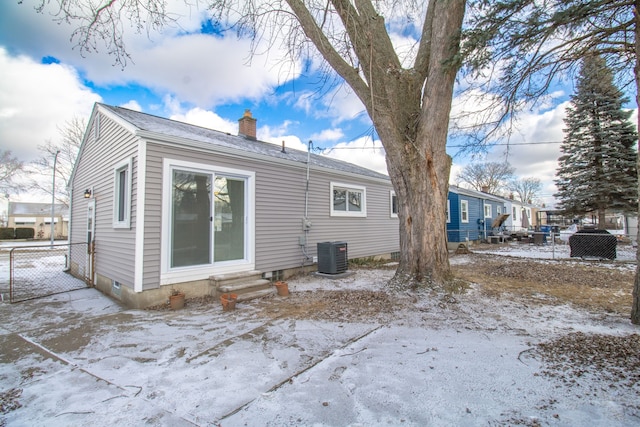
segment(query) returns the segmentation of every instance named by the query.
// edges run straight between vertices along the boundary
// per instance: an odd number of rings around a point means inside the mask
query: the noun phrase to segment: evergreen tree
[[[620,212],[638,212],[638,189],[635,145],[639,138],[629,118],[633,112],[623,110],[623,105],[627,100],[613,82],[613,73],[601,56],[593,55],[584,58],[578,78],[576,91],[571,98],[571,105],[567,110],[565,136],[561,149],[562,155],[559,159],[556,183],[559,191],[554,195],[560,201],[559,208],[568,214],[581,215],[591,212],[597,212],[599,227],[605,227],[605,211]]]

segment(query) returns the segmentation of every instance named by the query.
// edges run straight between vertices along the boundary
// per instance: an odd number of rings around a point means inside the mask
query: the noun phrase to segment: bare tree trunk
[[[371,2],[360,0],[330,0],[341,20],[358,60],[358,66],[354,67],[343,59],[330,45],[321,28],[300,0],[287,0],[305,33],[336,72],[344,78],[364,104],[385,149],[387,168],[397,196],[399,211],[400,264],[393,282],[401,286],[444,283],[450,276],[446,232],[446,213],[448,186],[451,159],[446,153],[448,127],[455,77],[459,68],[459,44],[466,0],[429,0],[421,38],[413,68],[407,69],[402,67],[385,28],[384,18],[377,13]]]
[[[640,0],[635,0],[635,6],[634,10],[635,20],[635,40],[636,62],[635,70],[636,90],[636,97],[637,105],[640,106],[640,64],[639,60],[640,50]],[[632,296],[633,301],[632,302],[631,321],[633,324],[640,325],[640,251],[636,251],[636,272]],[[637,168],[640,172],[640,156],[638,156],[637,163]],[[636,240],[640,242],[640,226]],[[640,129],[640,112],[637,119],[638,121],[638,129]],[[640,149],[640,139],[638,145]],[[640,203],[638,212],[640,213]]]
[[[441,284],[450,279],[446,229],[446,210],[451,159],[446,152],[449,117],[457,67],[448,63],[458,51],[458,37],[465,8],[465,1],[437,1],[430,4],[434,9],[434,24],[431,34],[431,49],[426,80],[419,109],[416,114],[403,111],[403,117],[415,118],[415,123],[407,122],[403,129],[396,129],[395,139],[387,132],[385,123],[374,122],[386,149],[388,171],[399,201],[400,241],[401,259],[393,283],[411,286]],[[398,110],[411,98],[398,92],[396,98]]]

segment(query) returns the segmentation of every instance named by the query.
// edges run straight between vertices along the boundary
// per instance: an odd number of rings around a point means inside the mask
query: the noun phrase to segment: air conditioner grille
[[[318,264],[318,272],[326,274],[337,274],[346,272],[348,267],[348,246],[346,242],[321,242],[317,244]]]

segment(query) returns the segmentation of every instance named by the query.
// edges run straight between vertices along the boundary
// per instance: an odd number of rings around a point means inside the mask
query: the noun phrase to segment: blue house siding
[[[501,214],[504,213],[504,203],[491,195],[450,185],[448,196],[450,213],[450,220],[447,224],[447,235],[448,241],[453,243],[478,240],[483,239],[492,231],[491,225],[493,221],[498,215],[498,207]],[[461,210],[462,204],[465,200],[468,205],[468,222],[462,222],[462,214]],[[485,218],[484,209],[485,204],[491,207],[491,218]]]
[[[482,205],[479,199],[465,195],[463,195],[450,191],[448,195],[449,205],[451,210],[450,215],[451,220],[447,225],[447,237],[449,242],[463,242],[467,241],[478,240],[480,232],[478,221],[480,217],[479,213]],[[462,203],[467,201],[468,209],[468,222],[462,222]]]

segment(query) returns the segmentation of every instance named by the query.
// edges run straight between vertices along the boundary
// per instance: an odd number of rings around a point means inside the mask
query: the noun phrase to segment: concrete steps
[[[270,295],[276,294],[275,288],[269,280],[263,279],[261,271],[248,271],[248,272],[211,276],[210,280],[219,294],[226,293],[234,293],[238,295],[238,301],[245,301]]]

